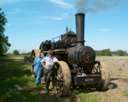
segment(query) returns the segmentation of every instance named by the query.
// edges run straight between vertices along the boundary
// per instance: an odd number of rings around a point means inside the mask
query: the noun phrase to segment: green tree
[[[118,50],[114,52],[115,55],[120,56],[124,56],[128,55],[127,52],[128,51]]]
[[[96,51],[96,54],[100,56],[112,56],[111,50],[109,49],[104,49],[100,51]]]
[[[14,50],[13,53],[15,55],[19,55],[20,54],[18,50]]]
[[[8,36],[5,36],[4,32],[5,30],[5,25],[7,22],[7,20],[4,14],[4,13],[0,7],[0,55],[2,55],[7,52],[9,48],[11,45],[8,41]]]

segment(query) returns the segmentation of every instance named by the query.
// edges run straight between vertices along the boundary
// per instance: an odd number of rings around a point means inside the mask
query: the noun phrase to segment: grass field
[[[102,62],[107,62],[108,64],[107,63],[108,68],[107,69],[111,74],[111,79],[110,86],[109,90],[108,90],[104,92],[99,92],[95,90],[94,91],[82,90],[74,90],[72,91],[70,96],[68,97],[59,97],[52,94],[40,94],[40,91],[43,90],[45,85],[43,83],[41,86],[37,87],[35,87],[34,80],[34,76],[32,76],[31,71],[31,64],[25,63],[23,60],[23,56],[7,56],[5,57],[0,57],[0,102],[127,102],[128,98],[128,57],[97,57],[97,61],[98,60]]]
[[[34,81],[34,77],[31,74],[31,64],[27,64],[24,62],[23,61],[23,56],[7,56],[5,57],[0,57],[0,102],[98,102],[100,101],[100,97],[92,92],[79,92],[78,90],[74,90],[71,95],[72,96],[66,97],[60,97],[50,94],[46,94],[42,95],[41,96],[40,91],[44,89],[44,84],[38,87],[35,87]]]

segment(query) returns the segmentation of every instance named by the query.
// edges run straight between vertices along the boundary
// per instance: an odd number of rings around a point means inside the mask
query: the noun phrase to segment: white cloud
[[[58,5],[64,8],[72,8],[74,6],[72,4],[68,3],[63,0],[48,0],[52,3]]]
[[[58,21],[61,21],[65,18],[64,17],[58,16],[46,16],[42,18],[45,19]]]
[[[59,21],[63,20],[63,17],[48,17],[48,19]]]
[[[41,20],[43,19],[48,20],[61,21],[67,18],[68,18],[69,14],[68,13],[64,13],[58,16],[58,15],[53,16],[55,15],[53,15],[49,16],[51,15],[45,16],[41,16],[37,18]]]

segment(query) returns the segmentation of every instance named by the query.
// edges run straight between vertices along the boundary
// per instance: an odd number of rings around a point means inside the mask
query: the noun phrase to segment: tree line
[[[4,34],[5,30],[5,26],[7,22],[7,18],[6,18],[4,13],[0,7],[0,56],[5,54],[8,50],[11,45],[8,40],[8,36],[7,36]]]
[[[128,52],[123,50],[120,50],[112,51],[109,49],[105,49],[101,50],[96,50],[96,55],[99,56],[128,56]]]

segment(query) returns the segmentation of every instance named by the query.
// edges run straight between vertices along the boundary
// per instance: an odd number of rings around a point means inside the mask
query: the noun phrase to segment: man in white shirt
[[[46,57],[43,58],[42,61],[41,60],[44,70],[45,79],[46,85],[46,92],[48,92],[49,91],[50,79],[52,72],[52,70],[54,63],[58,61],[58,60],[54,55],[53,57],[53,52],[51,51],[49,51]]]

